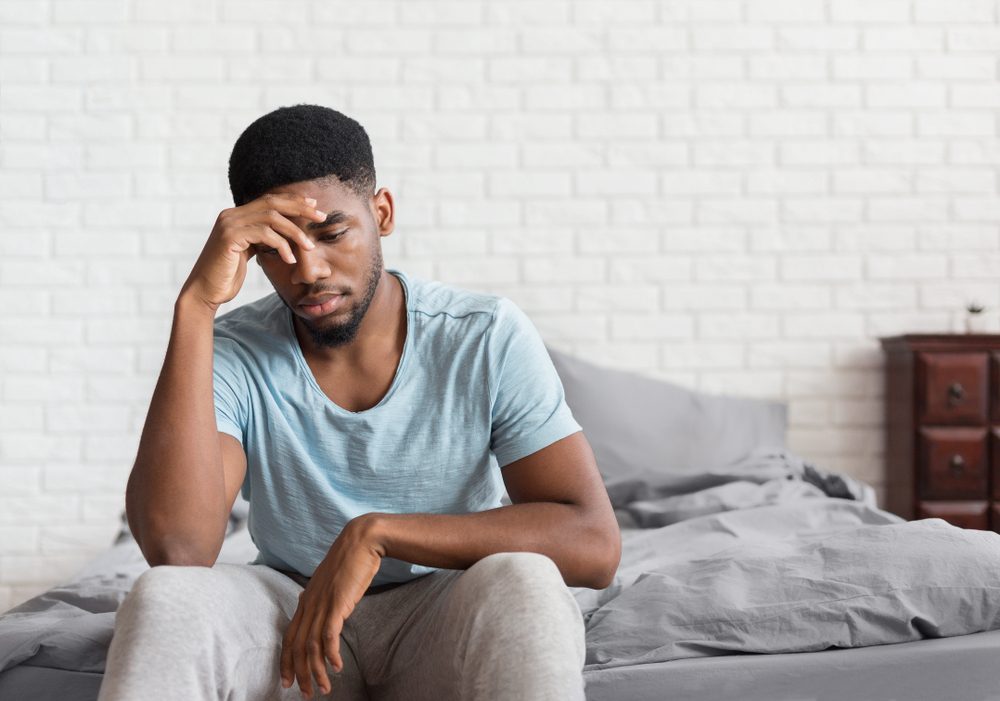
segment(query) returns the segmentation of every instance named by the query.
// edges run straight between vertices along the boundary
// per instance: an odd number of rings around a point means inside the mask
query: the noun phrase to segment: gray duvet
[[[890,644],[932,637],[953,636],[1000,628],[1000,534],[961,529],[936,519],[908,523],[875,507],[870,490],[858,482],[810,468],[790,455],[762,455],[724,470],[707,472],[686,485],[671,485],[671,491],[637,490],[635,499],[617,510],[623,529],[623,560],[613,584],[602,591],[572,588],[586,620],[588,672],[689,658],[748,653],[778,653]],[[55,588],[0,616],[0,696],[13,690],[9,669],[36,667],[100,674],[113,628],[114,612],[145,564],[132,538],[127,533],[65,586]],[[219,561],[249,562],[256,551],[237,512]],[[36,684],[32,698],[43,698]]]
[[[574,589],[587,623],[587,670],[735,653],[780,653],[869,646],[967,634],[1000,628],[1000,534],[957,528],[937,518],[908,522],[877,508],[868,486],[848,478],[817,470],[790,455],[757,456],[731,468],[698,476],[700,489],[658,497],[650,494],[626,507],[625,515],[634,521],[668,523],[663,527],[623,529],[623,560],[613,584],[605,590]]]

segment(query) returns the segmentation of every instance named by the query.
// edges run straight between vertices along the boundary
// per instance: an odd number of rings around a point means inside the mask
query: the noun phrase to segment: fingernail
[[[305,201],[310,204],[314,206],[317,202],[318,201],[314,198],[306,198]]]
[[[316,208],[315,213],[316,215],[325,219],[327,217],[326,213],[323,212],[317,209]]]

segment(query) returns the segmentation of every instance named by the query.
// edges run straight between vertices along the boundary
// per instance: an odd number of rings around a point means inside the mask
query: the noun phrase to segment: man
[[[589,445],[564,401],[561,383],[532,324],[512,302],[383,269],[381,238],[393,232],[394,200],[388,189],[377,189],[370,143],[361,124],[321,106],[297,105],[276,110],[251,123],[234,145],[228,175],[236,207],[222,211],[175,304],[172,332],[125,494],[129,524],[149,565],[119,609],[100,699],[265,699],[321,693],[335,699],[583,699],[584,627],[569,586],[600,588],[610,585],[620,558],[620,534]],[[250,503],[248,529],[261,555],[251,564],[216,564],[231,509],[240,490]],[[218,306],[236,297],[254,256],[276,292],[215,319]],[[505,487],[512,504],[500,504]]]

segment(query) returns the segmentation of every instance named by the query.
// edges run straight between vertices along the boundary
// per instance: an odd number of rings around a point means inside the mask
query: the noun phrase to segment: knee
[[[505,552],[487,556],[473,565],[463,574],[465,589],[463,598],[472,612],[470,629],[487,632],[485,638],[493,644],[503,643],[506,635],[517,641],[517,646],[527,655],[547,655],[553,648],[564,649],[574,665],[583,665],[585,628],[581,611],[554,561],[546,555],[530,552]]]
[[[159,565],[143,572],[137,579],[130,593],[143,598],[161,598],[172,599],[187,592],[193,586],[199,586],[210,574],[210,568],[193,566],[169,565]]]
[[[490,555],[480,560],[468,569],[466,573],[470,585],[477,590],[477,597],[482,604],[493,602],[505,611],[521,609],[535,611],[539,609],[549,612],[557,611],[568,603],[578,612],[575,600],[569,591],[555,562],[546,555],[532,552],[503,552]]]
[[[502,581],[512,586],[532,586],[541,583],[557,582],[564,585],[562,577],[554,561],[546,555],[533,552],[500,552],[489,555],[473,564],[468,571],[478,577],[493,581]]]
[[[208,590],[207,584],[212,574],[211,568],[188,566],[163,565],[149,568],[137,578],[122,605],[123,609],[162,613],[168,615],[176,611],[182,611],[186,615],[197,616],[200,606],[205,603],[203,593]]]

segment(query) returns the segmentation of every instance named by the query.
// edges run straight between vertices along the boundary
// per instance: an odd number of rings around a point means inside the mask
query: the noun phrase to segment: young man
[[[569,586],[600,588],[610,585],[620,559],[620,533],[589,445],[565,403],[562,387],[535,327],[511,301],[383,269],[380,238],[393,233],[394,199],[386,188],[376,190],[371,146],[362,125],[336,111],[311,104],[278,109],[253,122],[236,141],[230,161],[229,179],[236,207],[222,211],[175,305],[171,337],[125,494],[129,524],[151,568],[139,578],[118,612],[100,699],[272,699],[327,694],[338,701],[361,699],[583,699],[584,626]],[[230,511],[240,490],[250,504],[248,529],[261,555],[251,564],[216,564]],[[215,319],[216,310],[237,295],[254,256],[276,292]],[[505,487],[512,504],[500,504]]]

